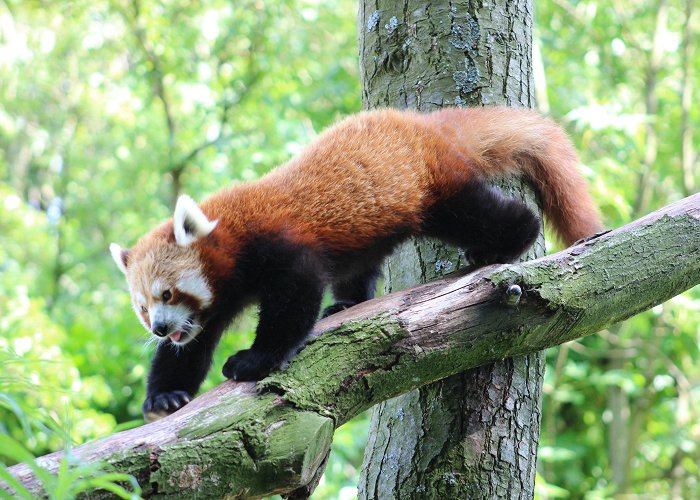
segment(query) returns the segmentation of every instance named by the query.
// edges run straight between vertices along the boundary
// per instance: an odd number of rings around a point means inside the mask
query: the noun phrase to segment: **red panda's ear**
[[[181,246],[186,246],[208,235],[216,226],[219,220],[210,221],[194,201],[188,195],[181,195],[178,199],[176,205],[173,218],[174,232],[176,243]]]
[[[129,255],[129,250],[123,248],[119,245],[115,243],[111,243],[109,248],[112,256],[118,268],[125,274],[128,263]]]

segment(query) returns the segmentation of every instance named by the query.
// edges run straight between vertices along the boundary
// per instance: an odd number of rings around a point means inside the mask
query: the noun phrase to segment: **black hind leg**
[[[332,290],[335,301],[335,303],[324,309],[322,316],[324,318],[353,306],[357,304],[373,298],[376,290],[376,282],[380,274],[379,265],[375,265],[352,276],[335,281],[332,285]]]
[[[425,219],[423,228],[425,233],[461,247],[467,251],[470,258],[477,264],[502,263],[513,262],[531,246],[539,234],[540,224],[537,215],[522,202],[504,195],[497,189],[477,178],[472,178],[461,190],[436,204]]]

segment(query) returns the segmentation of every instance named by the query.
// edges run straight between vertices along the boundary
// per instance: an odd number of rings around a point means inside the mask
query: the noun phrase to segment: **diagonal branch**
[[[514,265],[489,266],[467,275],[455,276],[372,300],[319,322],[315,336],[286,370],[278,372],[257,384],[227,382],[206,393],[170,417],[75,448],[71,453],[88,462],[104,461],[119,472],[129,472],[137,478],[148,495],[257,497],[294,491],[312,481],[325,460],[331,442],[333,429],[372,405],[419,386],[492,361],[542,350],[595,332],[664,301],[700,282],[700,194],[696,194],[621,228],[603,234],[548,257]],[[25,464],[12,467],[11,472],[35,493],[42,487]],[[55,471],[62,453],[56,453],[37,459],[42,466]]]

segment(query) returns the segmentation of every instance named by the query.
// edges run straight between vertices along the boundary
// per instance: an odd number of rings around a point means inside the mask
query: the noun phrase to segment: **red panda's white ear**
[[[188,195],[181,195],[178,199],[176,205],[173,219],[175,240],[179,246],[186,246],[208,235],[216,226],[219,220],[210,221],[194,201]]]
[[[119,245],[115,243],[111,243],[109,248],[112,256],[118,268],[126,275],[126,269],[128,262],[129,254],[129,250],[123,248]]]

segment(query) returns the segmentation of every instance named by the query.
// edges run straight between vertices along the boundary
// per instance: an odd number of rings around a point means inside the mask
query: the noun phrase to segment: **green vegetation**
[[[253,179],[290,157],[329,123],[361,108],[356,48],[356,5],[353,1],[95,0],[6,0],[0,3],[0,367],[0,463],[10,464],[139,424],[150,350],[145,344],[148,338],[131,311],[125,285],[106,248],[112,240],[128,246],[156,222],[168,216],[176,195],[184,191],[197,199],[229,183]],[[537,2],[536,36],[546,79],[537,79],[539,106],[566,126],[581,152],[585,174],[611,228],[696,191],[700,178],[690,130],[700,128],[700,110],[684,103],[683,95],[699,85],[700,51],[685,50],[698,36],[698,22],[687,24],[686,0],[599,2]],[[608,331],[549,351],[539,461],[538,490],[542,498],[601,498],[620,492],[687,497],[698,489],[700,454],[700,290],[695,289]],[[366,416],[351,421],[336,432],[333,455],[314,498],[352,498],[366,440]],[[68,498],[97,481],[127,498],[137,488],[124,477],[102,473],[68,461],[58,477],[44,480],[54,498]],[[249,344],[255,319],[252,312],[235,323],[220,349],[205,389],[222,381],[219,369],[228,354]]]

